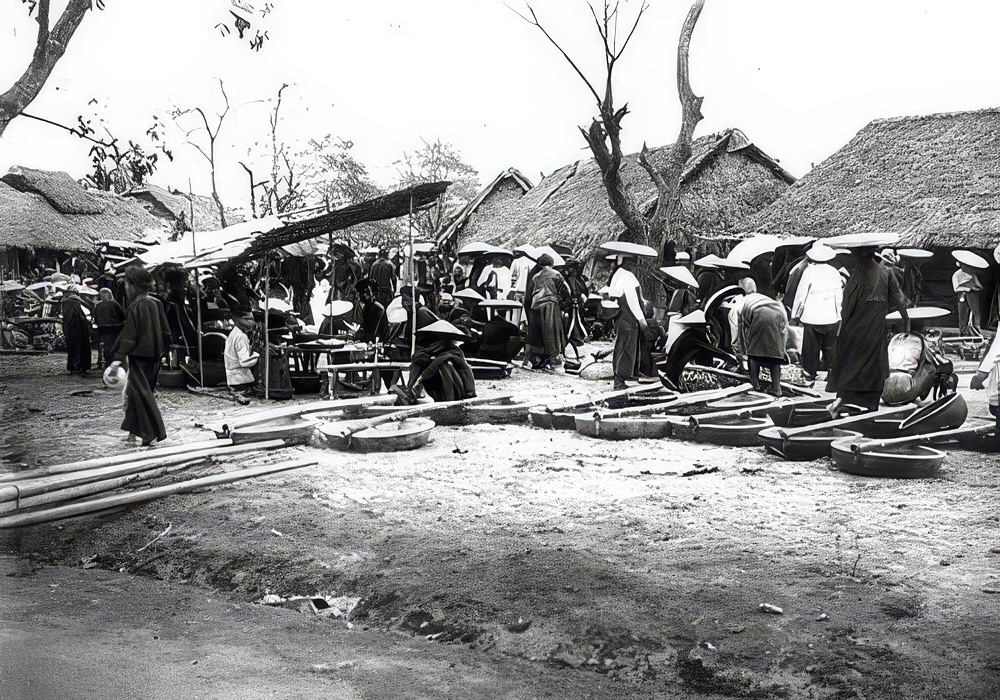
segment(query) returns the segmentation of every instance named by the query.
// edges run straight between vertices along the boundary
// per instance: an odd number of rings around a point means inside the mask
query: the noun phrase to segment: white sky
[[[484,184],[508,167],[518,167],[531,181],[588,154],[576,126],[587,124],[596,110],[589,92],[544,37],[498,0],[275,0],[268,27],[271,40],[259,54],[233,39],[222,40],[213,25],[228,15],[229,0],[106,0],[106,10],[89,14],[39,98],[27,111],[71,124],[93,96],[102,100],[115,133],[141,136],[154,113],[166,121],[169,106],[219,108],[217,77],[224,80],[233,109],[221,135],[220,176],[223,199],[231,206],[248,207],[246,174],[239,165],[255,142],[268,139],[268,100],[287,82],[281,134],[285,141],[302,143],[329,133],[355,141],[354,153],[385,186],[394,181],[394,161],[420,147],[420,139],[449,141],[478,172]],[[707,0],[692,43],[691,74],[694,91],[706,98],[696,136],[736,126],[797,177],[827,158],[873,118],[1000,106],[999,2],[972,0]],[[685,0],[649,0],[650,6],[617,72],[617,103],[628,103],[632,112],[624,121],[626,151],[673,142],[680,126],[674,74],[677,35],[690,3]],[[54,128],[19,117],[0,138],[0,173],[15,164],[64,171],[78,178],[88,172],[87,144]],[[533,0],[540,19],[600,85],[603,61],[590,13],[583,0]],[[20,0],[0,0],[0,90],[5,90],[28,64],[35,33]],[[167,136],[177,159],[154,175],[154,183],[209,193],[207,164],[184,140],[183,133],[168,121]],[[623,15],[633,17],[638,4],[623,2]],[[264,0],[246,0],[260,9]]]

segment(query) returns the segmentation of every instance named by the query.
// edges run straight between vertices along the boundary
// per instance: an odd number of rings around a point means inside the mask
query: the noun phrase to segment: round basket
[[[427,418],[415,417],[397,421],[391,421],[368,428],[351,436],[349,448],[351,451],[366,452],[379,452],[409,450],[421,447],[428,443],[431,430],[435,425],[434,421]]]

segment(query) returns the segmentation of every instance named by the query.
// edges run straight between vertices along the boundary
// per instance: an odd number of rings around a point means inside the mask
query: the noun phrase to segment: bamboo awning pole
[[[413,197],[411,193],[409,201],[409,209],[408,232],[409,253],[407,262],[408,268],[409,285],[411,290],[411,329],[410,356],[411,360],[415,354],[416,344],[416,314],[418,302],[418,297],[416,281],[414,277],[414,264],[413,217]]]
[[[336,269],[332,230],[328,238],[328,248],[327,259],[330,266],[330,289],[328,295],[328,312],[330,320],[330,335],[333,336],[333,304],[335,293]]]
[[[265,400],[269,400],[270,358],[269,325],[269,303],[270,281],[269,273],[270,263],[270,254],[264,256],[263,261],[265,273],[264,324],[264,396]]]
[[[201,286],[197,268],[194,268],[196,295],[196,313],[197,327],[196,331],[197,341],[199,376],[199,380],[200,386],[204,387],[203,347],[202,330],[201,297]],[[190,210],[191,222],[192,245],[193,257],[198,255],[196,244],[193,198],[193,194],[190,177],[189,179]]]
[[[317,465],[317,460],[303,459],[276,464],[253,467],[237,471],[197,478],[174,484],[100,498],[39,511],[16,514],[0,517],[0,528],[12,528],[44,523],[103,510],[114,507],[144,502],[171,495],[189,492],[200,488],[228,483],[284,471],[292,470]]]

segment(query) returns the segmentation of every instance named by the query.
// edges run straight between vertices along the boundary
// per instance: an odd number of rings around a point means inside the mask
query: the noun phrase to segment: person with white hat
[[[803,326],[803,336],[801,356],[802,367],[810,382],[815,382],[820,369],[828,369],[833,359],[840,322],[845,280],[836,268],[828,263],[837,255],[833,248],[817,242],[805,253],[808,263],[799,280],[792,306],[791,320],[801,322]]]
[[[960,332],[964,335],[972,334],[981,335],[981,314],[983,285],[979,277],[978,273],[987,268],[989,264],[979,256],[969,251],[960,250],[952,252],[956,262],[957,269],[952,277],[952,283],[956,298]]]
[[[626,381],[635,377],[640,367],[640,356],[643,334],[647,327],[641,287],[633,271],[635,267],[635,256],[618,255],[618,267],[611,278],[609,296],[617,300],[620,310],[615,322],[616,338],[613,355],[614,379],[614,390],[626,389]]]

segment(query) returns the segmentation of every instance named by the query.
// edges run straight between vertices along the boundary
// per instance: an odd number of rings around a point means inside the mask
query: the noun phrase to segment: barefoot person
[[[169,346],[170,338],[170,329],[161,301],[148,295],[153,281],[148,271],[140,265],[131,265],[125,271],[125,288],[128,301],[124,326],[113,354],[112,368],[119,366],[125,357],[128,361],[128,380],[125,393],[125,417],[120,428],[129,432],[131,436],[140,436],[143,447],[166,438],[166,430],[153,393],[162,356]]]

